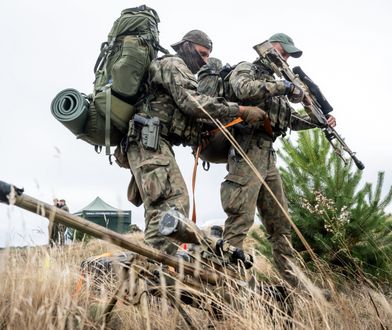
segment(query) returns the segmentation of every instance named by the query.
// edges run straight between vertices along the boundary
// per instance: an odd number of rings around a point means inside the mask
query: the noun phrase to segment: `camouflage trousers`
[[[65,234],[66,226],[57,222],[51,222],[50,221],[48,230],[49,234],[49,242],[50,246],[59,245],[64,245],[65,243]]]
[[[293,286],[297,286],[297,279],[288,272],[292,269],[289,262],[293,255],[291,244],[291,229],[290,224],[282,211],[273,198],[241,156],[234,154],[233,149],[230,154],[228,162],[229,172],[221,186],[221,200],[223,208],[228,217],[225,223],[224,237],[230,244],[242,248],[243,242],[250,228],[254,224],[255,209],[257,208],[273,249],[273,257],[278,270],[282,277]],[[267,140],[261,134],[242,134],[236,138],[244,150],[284,209],[288,209],[280,175],[276,166],[276,156],[272,146],[272,141]]]
[[[140,141],[133,141],[129,146],[127,153],[128,161],[133,174],[143,202],[145,211],[145,243],[163,251],[169,254],[174,254],[177,249],[176,245],[169,239],[159,234],[159,222],[163,214],[170,209],[174,208],[181,212],[187,218],[189,214],[189,198],[187,188],[185,182],[175,159],[175,155],[169,142],[160,137],[159,147],[157,151],[147,150],[142,146]]]

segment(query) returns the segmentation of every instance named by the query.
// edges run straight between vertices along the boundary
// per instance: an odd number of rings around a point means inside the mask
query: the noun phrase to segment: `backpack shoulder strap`
[[[166,55],[170,55],[170,52],[159,44],[158,42],[156,45],[154,45],[158,51],[159,51]]]

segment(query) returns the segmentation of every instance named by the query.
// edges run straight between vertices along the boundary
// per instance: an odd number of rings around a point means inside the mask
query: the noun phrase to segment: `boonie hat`
[[[302,51],[296,47],[295,46],[293,40],[287,35],[283,33],[277,33],[273,35],[267,40],[270,42],[279,42],[284,50],[286,52],[291,56],[295,58],[299,58],[302,54]]]

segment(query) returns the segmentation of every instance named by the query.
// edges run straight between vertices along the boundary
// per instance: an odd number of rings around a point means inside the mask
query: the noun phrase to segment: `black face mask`
[[[196,74],[202,66],[206,64],[206,63],[201,56],[196,50],[191,42],[187,41],[186,41],[182,44],[181,44],[177,52],[178,56],[182,59],[193,74]]]

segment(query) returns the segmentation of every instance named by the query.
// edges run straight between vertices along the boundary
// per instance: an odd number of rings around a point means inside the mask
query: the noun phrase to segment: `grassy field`
[[[133,305],[121,302],[116,305],[111,319],[107,324],[101,316],[103,309],[113,294],[116,285],[107,281],[98,290],[87,276],[80,282],[80,264],[86,258],[108,252],[120,251],[117,247],[97,240],[92,240],[86,244],[79,243],[60,248],[39,247],[18,249],[8,249],[0,251],[0,329],[146,329],[149,325],[153,329],[185,329],[189,328],[177,310],[167,303],[167,299],[147,298],[148,308],[143,310],[140,304]],[[246,292],[240,293],[232,288],[224,287],[225,293],[232,301],[221,305],[216,300],[216,292],[211,291],[204,293],[206,299],[219,305],[223,316],[221,320],[215,320],[208,311],[184,306],[194,329],[282,329],[290,327],[294,329],[386,329],[392,327],[392,300],[389,294],[376,289],[369,283],[356,281],[356,283],[335,277],[321,279],[314,274],[307,273],[307,277],[313,281],[305,281],[306,293],[297,291],[291,293],[294,309],[291,316],[264,295],[251,295]],[[272,265],[263,256],[256,256],[255,270],[263,277],[275,282],[279,280]],[[315,281],[332,291],[332,299],[328,302],[314,284]],[[134,234],[130,239],[141,240],[141,234]],[[248,242],[247,246],[250,250],[253,242]],[[304,275],[298,270],[298,276]],[[78,282],[83,284],[79,289]]]

